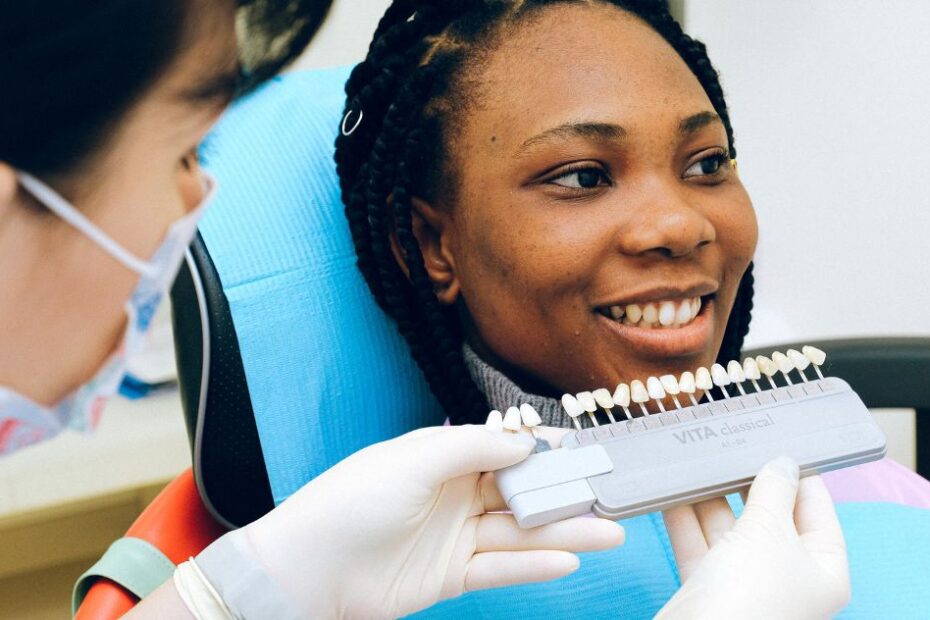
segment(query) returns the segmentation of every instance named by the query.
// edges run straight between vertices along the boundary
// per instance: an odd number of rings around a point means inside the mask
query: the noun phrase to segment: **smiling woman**
[[[361,269],[383,307],[396,319],[434,391],[455,423],[482,421],[490,407],[470,353],[514,381],[525,393],[550,397],[650,375],[658,376],[737,357],[748,326],[751,295],[750,262],[757,239],[755,215],[735,168],[732,132],[717,78],[701,45],[686,36],[657,2],[526,2],[453,3],[462,7],[424,7],[409,15],[395,4],[382,23],[367,60],[356,69],[347,87],[348,111],[364,110],[364,120],[356,132],[337,141],[337,160]],[[564,425],[550,407],[548,423]]]

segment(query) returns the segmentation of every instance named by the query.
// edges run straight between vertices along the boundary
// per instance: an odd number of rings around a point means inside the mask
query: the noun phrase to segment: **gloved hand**
[[[288,592],[306,617],[396,618],[468,591],[557,578],[573,572],[579,564],[574,552],[608,549],[623,542],[623,528],[616,523],[596,518],[580,517],[529,530],[521,530],[511,515],[487,513],[507,509],[490,474],[481,474],[519,462],[530,454],[534,441],[527,436],[486,430],[482,425],[420,429],[396,439],[373,445],[351,456],[313,480],[276,509],[239,531],[264,569]]]
[[[752,484],[742,516],[736,520],[725,499],[720,498],[667,511],[664,517],[684,585],[659,613],[657,620],[743,618],[798,620],[831,618],[845,606],[850,596],[849,574],[844,540],[831,498],[819,475],[798,481],[798,464],[783,456],[765,466]]]

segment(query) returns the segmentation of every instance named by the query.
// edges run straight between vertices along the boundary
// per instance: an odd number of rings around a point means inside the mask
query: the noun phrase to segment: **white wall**
[[[380,18],[392,0],[335,0],[329,15],[321,30],[303,55],[295,65],[297,69],[346,65],[358,62],[365,57],[369,43]]]
[[[750,334],[750,344],[766,344],[792,339],[857,335],[930,335],[930,194],[927,181],[930,177],[930,1],[898,0],[891,4],[866,0],[685,0],[685,29],[706,42],[712,60],[720,71],[736,134],[740,172],[754,201],[760,224],[761,241],[757,257],[757,322]]]

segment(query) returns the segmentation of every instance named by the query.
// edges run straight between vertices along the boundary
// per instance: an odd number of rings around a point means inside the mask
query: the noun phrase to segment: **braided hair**
[[[725,127],[731,156],[735,158],[733,132],[718,76],[707,55],[705,46],[684,33],[662,0],[395,0],[379,23],[365,60],[355,67],[346,85],[347,104],[335,155],[343,200],[361,271],[380,306],[395,320],[432,390],[454,424],[483,422],[489,408],[486,399],[468,373],[462,352],[463,332],[455,311],[437,300],[412,228],[411,196],[429,199],[455,182],[453,173],[439,168],[448,160],[446,150],[454,116],[467,108],[470,93],[463,74],[491,48],[501,28],[545,7],[558,4],[610,4],[640,17],[673,47],[700,82]],[[721,361],[738,357],[749,326],[753,289],[751,264],[740,284],[718,357]],[[397,265],[391,243],[392,232],[405,258],[408,275]]]

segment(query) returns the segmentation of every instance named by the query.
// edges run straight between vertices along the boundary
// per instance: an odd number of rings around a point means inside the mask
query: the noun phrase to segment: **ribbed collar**
[[[510,406],[518,406],[523,403],[528,403],[536,409],[540,416],[544,425],[568,428],[572,426],[571,418],[566,414],[559,401],[553,398],[527,393],[501,372],[491,366],[483,360],[472,350],[468,344],[463,344],[463,352],[466,366],[472,378],[480,389],[486,396],[492,408],[505,412]]]

